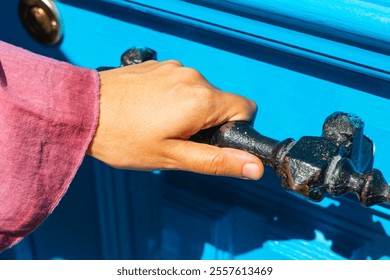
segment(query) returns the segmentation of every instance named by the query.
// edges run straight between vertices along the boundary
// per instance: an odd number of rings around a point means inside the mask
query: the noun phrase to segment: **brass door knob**
[[[56,6],[53,0],[20,0],[19,5],[19,16],[22,23],[27,32],[31,35],[34,39],[43,44],[51,45],[55,44],[61,40],[62,36],[62,23],[60,15]]]

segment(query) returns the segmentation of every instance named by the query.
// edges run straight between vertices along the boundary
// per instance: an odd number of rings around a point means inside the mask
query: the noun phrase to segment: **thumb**
[[[260,179],[263,174],[264,170],[263,164],[259,158],[247,152],[230,148],[221,148],[205,144],[197,143],[190,141],[183,140],[179,141],[175,141],[175,148],[171,149],[171,156],[175,157],[176,164],[179,169],[193,172],[211,175],[219,175],[236,177],[256,180]]]

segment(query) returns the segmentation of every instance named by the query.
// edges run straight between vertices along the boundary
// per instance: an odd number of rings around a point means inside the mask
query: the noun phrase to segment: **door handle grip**
[[[274,160],[275,154],[280,146],[278,141],[263,135],[254,129],[248,122],[238,121],[232,121],[219,126],[203,130],[192,136],[190,140],[195,142],[204,143],[220,147],[226,147],[233,148],[245,151],[255,155],[261,159],[264,164],[274,167],[275,159]]]

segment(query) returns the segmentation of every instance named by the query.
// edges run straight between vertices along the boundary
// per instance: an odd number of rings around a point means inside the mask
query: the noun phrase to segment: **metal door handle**
[[[121,56],[120,61],[120,67],[125,66],[142,63],[143,62],[150,60],[156,60],[157,58],[157,53],[155,50],[146,47],[142,48],[133,47],[124,52]],[[105,66],[102,66],[95,69],[98,71],[103,71],[113,69],[118,67]]]
[[[290,138],[283,141],[278,141],[261,134],[246,122],[229,122],[220,126],[201,131],[190,138],[193,141],[204,143],[221,147],[228,147],[244,150],[257,156],[267,165],[273,168],[282,180],[282,186],[286,189],[314,201],[321,201],[327,193],[337,196],[350,192],[356,193],[362,204],[368,206],[383,202],[390,203],[390,187],[386,182],[380,170],[372,169],[373,163],[373,142],[363,134],[364,123],[360,118],[351,114],[336,112],[326,119],[323,126],[323,133],[321,137],[306,136],[297,141]]]

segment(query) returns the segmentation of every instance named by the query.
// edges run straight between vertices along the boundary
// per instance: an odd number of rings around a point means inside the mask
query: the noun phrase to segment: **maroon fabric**
[[[86,150],[92,138],[97,126],[99,105],[99,80],[97,72],[92,70],[78,67],[34,54],[20,48],[15,47],[0,41],[0,251],[11,246],[16,243],[33,230],[53,211],[66,191],[85,155]]]

